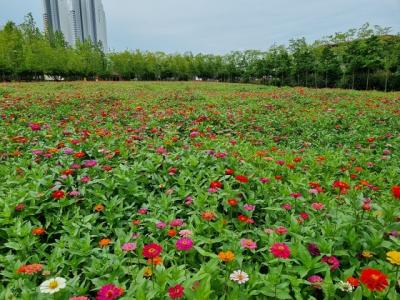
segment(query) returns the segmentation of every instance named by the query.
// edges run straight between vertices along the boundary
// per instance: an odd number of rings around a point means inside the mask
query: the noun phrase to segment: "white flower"
[[[240,270],[237,270],[230,274],[230,279],[233,281],[237,282],[238,284],[242,284],[248,281],[249,279],[249,278],[248,274]]]
[[[56,277],[45,281],[41,284],[39,288],[41,293],[50,294],[56,293],[57,292],[66,287],[66,279],[60,277]]]
[[[353,291],[353,286],[348,282],[339,281],[337,284],[337,287],[342,291],[349,292],[349,293]]]

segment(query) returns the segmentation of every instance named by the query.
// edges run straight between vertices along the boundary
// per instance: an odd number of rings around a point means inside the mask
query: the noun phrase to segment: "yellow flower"
[[[362,256],[365,258],[370,258],[374,256],[374,253],[373,253],[369,251],[365,250],[362,252]]]
[[[387,260],[392,264],[396,265],[400,265],[400,252],[396,251],[390,251],[386,253],[387,257]]]
[[[144,268],[144,272],[143,276],[148,278],[152,276],[153,272],[152,274],[152,271],[150,267],[146,267]]]

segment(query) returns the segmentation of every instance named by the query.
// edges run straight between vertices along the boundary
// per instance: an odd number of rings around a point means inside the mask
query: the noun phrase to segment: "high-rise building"
[[[80,41],[89,40],[95,43],[99,43],[100,42],[104,50],[108,50],[106,27],[106,19],[104,9],[101,0],[43,0],[44,12],[44,22],[46,30],[50,33],[58,32],[62,32],[66,41],[71,45],[75,45],[76,41]]]

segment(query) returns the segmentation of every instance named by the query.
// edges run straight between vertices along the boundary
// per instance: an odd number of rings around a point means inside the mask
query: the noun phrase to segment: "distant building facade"
[[[79,41],[89,40],[95,43],[101,42],[102,46],[105,51],[108,50],[105,12],[101,0],[43,0],[44,13],[43,17],[46,31],[50,33],[58,32],[62,32],[66,41],[69,44],[73,46]]]

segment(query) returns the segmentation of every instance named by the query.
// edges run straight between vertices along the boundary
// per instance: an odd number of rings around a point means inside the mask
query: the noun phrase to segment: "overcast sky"
[[[286,44],[289,39],[305,36],[308,42],[341,31],[345,31],[350,28],[359,27],[366,22],[373,24],[392,27],[394,33],[400,32],[400,0],[195,0],[103,0],[107,19],[108,43],[111,49],[119,50],[132,49],[172,52],[183,52],[187,51],[209,53],[224,53],[234,50],[256,49],[265,50],[275,43]],[[8,20],[12,20],[18,24],[21,23],[25,14],[32,12],[40,28],[42,28],[42,0],[0,0],[0,27]]]

